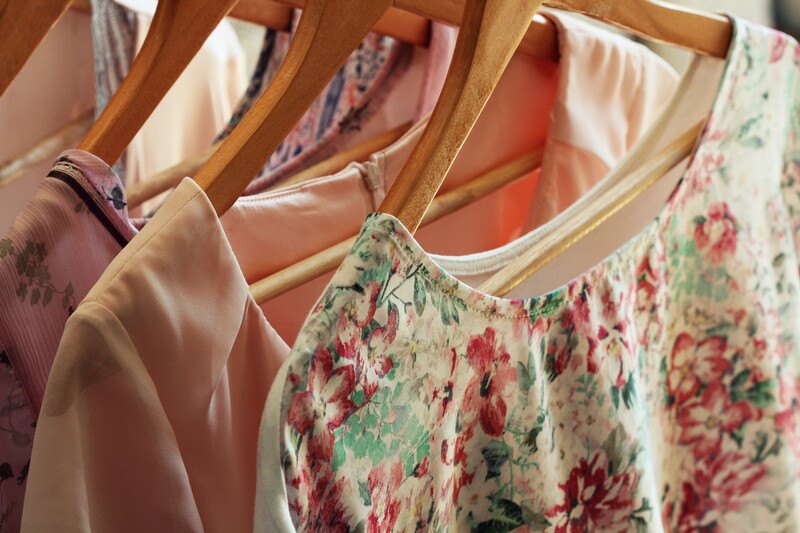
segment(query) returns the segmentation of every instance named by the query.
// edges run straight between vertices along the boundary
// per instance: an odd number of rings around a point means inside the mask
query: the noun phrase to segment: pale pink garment
[[[354,146],[379,134],[408,122],[417,123],[432,110],[441,89],[455,44],[456,29],[434,22],[428,48],[410,47],[388,37],[370,34],[339,71],[336,76],[269,160],[263,171],[245,191],[245,196],[261,192],[300,171],[330,157],[339,151]],[[289,36],[281,33],[276,44],[275,59],[284,57],[289,44]]]
[[[68,158],[62,158],[39,187],[34,197],[16,219],[10,230],[0,241],[0,396],[3,400],[0,413],[0,531],[18,531],[19,527],[34,429],[50,367],[68,317],[120,250],[136,233],[128,221],[121,184],[109,167],[93,156],[74,150]]]
[[[23,520],[24,531],[247,531],[252,528],[257,431],[268,387],[264,377],[275,375],[283,357],[262,357],[253,349],[279,346],[281,354],[289,350],[269,326],[250,296],[232,250],[208,200],[194,182],[187,178],[137,237],[116,258],[71,317],[52,368],[37,431]]]
[[[255,487],[255,445],[260,413],[272,378],[290,349],[263,316],[295,335],[294,320],[300,320],[315,298],[315,282],[258,310],[246,287],[259,269],[275,268],[356,233],[362,216],[376,207],[420,132],[421,125],[403,141],[363,165],[355,165],[338,174],[279,191],[240,200],[219,222],[203,192],[190,180],[185,180],[154,218],[110,266],[67,325],[48,384],[34,448],[24,525],[32,531],[56,528],[128,530],[241,530],[250,528]],[[553,101],[555,67],[521,57],[509,73],[517,83],[506,82],[506,110],[497,101],[495,120],[535,129],[547,111],[524,101]],[[471,143],[492,140],[503,125],[484,118]],[[510,136],[504,143],[512,147],[503,154],[506,160],[535,142]],[[656,60],[642,60],[657,75],[674,84],[674,74]],[[482,232],[484,242],[502,242],[508,232],[487,224],[492,231]],[[481,158],[472,158],[473,173],[462,159],[462,181],[487,166]],[[515,88],[527,90],[521,103],[509,96]],[[442,241],[453,236],[432,231],[426,239]],[[627,43],[631,54],[648,55],[643,48]],[[517,104],[531,114],[516,118],[513,109]],[[597,31],[598,47],[608,38],[605,32]],[[562,41],[568,51],[569,33],[562,30]],[[543,144],[546,131],[536,137]]]
[[[539,171],[417,232],[418,239],[430,251],[445,255],[463,255],[498,248],[543,223],[579,197],[606,174],[647,129],[678,83],[675,72],[646,48],[563,14],[547,14],[557,23],[561,53],[560,66],[516,54],[441,189],[445,192],[487,171],[544,145],[545,152],[541,177]],[[420,124],[393,146],[373,156],[364,165],[354,165],[340,173],[288,188],[243,198],[221,219],[248,281],[252,283],[357,233],[366,214],[376,210],[425,127]],[[291,345],[310,308],[331,277],[326,274],[261,306],[279,335]],[[581,117],[590,117],[591,127],[578,128]],[[598,86],[615,91],[608,95],[594,90]]]
[[[225,127],[246,87],[247,81],[244,50],[229,20],[223,20],[211,34],[133,139],[125,154],[125,185],[131,186],[200,152],[210,145],[217,134]],[[151,25],[156,6],[155,0],[113,0],[132,11],[136,18],[136,33],[135,52],[140,50]],[[132,212],[136,217],[162,202],[153,199]]]
[[[15,531],[19,529],[34,430],[49,373],[67,319],[113,259],[134,236],[144,221],[129,219],[122,184],[110,167],[92,155],[78,150],[71,150],[64,153],[47,179],[43,181],[34,198],[14,222],[10,231],[0,242],[0,396],[6,399],[0,405],[0,531]],[[361,122],[377,129],[385,120],[405,121],[418,113],[430,112],[443,81],[454,40],[454,30],[437,25],[430,49],[413,53],[402,69],[386,64],[386,73],[364,98],[344,98],[335,106],[321,107],[337,114],[346,113],[352,103],[379,107]],[[375,95],[384,95],[383,105],[390,105],[399,90],[405,102],[400,110],[382,112]],[[313,112],[297,128],[302,128],[315,121]],[[421,92],[418,102],[408,96],[411,88]],[[348,87],[361,78],[351,77],[344,86]],[[329,135],[327,141],[335,141],[338,135]],[[283,166],[291,167],[294,163],[291,158]],[[348,69],[358,67],[350,61]]]

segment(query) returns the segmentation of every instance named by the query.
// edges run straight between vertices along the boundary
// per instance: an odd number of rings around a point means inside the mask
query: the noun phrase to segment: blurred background
[[[93,47],[90,16],[87,10],[71,9],[47,36],[0,101],[0,163],[0,211],[0,236],[4,234],[18,212],[27,202],[63,146],[50,145],[50,151],[40,162],[6,178],[2,173],[9,163],[41,146],[43,142],[58,136],[66,127],[80,123],[88,127],[95,103]],[[225,123],[245,89],[258,57],[264,38],[264,28],[235,20],[226,20],[197,57],[174,89],[144,128],[159,135],[149,136],[143,133],[137,141],[140,149],[148,153],[165,148],[165,156],[157,161],[158,168],[137,169],[146,176],[173,165],[190,155],[209,145]],[[672,0],[677,3],[706,10],[731,13],[758,23],[776,27],[796,36],[800,35],[800,0]],[[125,6],[138,25],[138,46],[156,5],[155,0],[104,0]],[[680,70],[687,64],[689,55],[671,48],[647,43]],[[164,138],[181,145],[166,148]],[[186,128],[194,120],[203,127]],[[224,73],[225,83],[220,86],[220,73]],[[187,90],[193,92],[190,100],[185,97]]]

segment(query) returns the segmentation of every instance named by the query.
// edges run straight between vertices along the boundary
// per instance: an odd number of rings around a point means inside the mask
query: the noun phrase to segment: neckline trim
[[[718,122],[717,117],[724,115],[728,95],[733,91],[731,73],[741,54],[741,28],[738,19],[730,17],[734,27],[732,40],[724,65],[718,88],[699,139],[688,158],[688,163],[670,197],[651,222],[624,244],[585,271],[566,283],[542,294],[523,298],[501,298],[483,292],[463,282],[439,264],[420,244],[400,220],[390,214],[375,212],[368,216],[364,225],[364,231],[370,229],[380,231],[390,237],[392,241],[412,262],[425,268],[429,277],[446,295],[456,298],[470,308],[488,317],[499,317],[517,319],[525,317],[532,318],[551,313],[564,302],[561,295],[577,284],[590,283],[601,275],[618,269],[630,256],[630,252],[652,244],[652,237],[664,230],[666,224],[691,188],[692,176],[699,176],[698,167],[701,163],[698,155],[711,140],[708,126]],[[516,243],[510,243],[498,250],[506,250]],[[672,102],[665,109],[666,113],[673,106]],[[522,239],[529,240],[530,234]]]

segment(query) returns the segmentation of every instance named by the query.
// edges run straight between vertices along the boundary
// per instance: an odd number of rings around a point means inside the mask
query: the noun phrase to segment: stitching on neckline
[[[405,259],[420,267],[420,271],[425,278],[438,288],[441,293],[446,296],[462,303],[466,308],[487,318],[500,318],[513,319],[530,318],[533,316],[541,316],[538,304],[547,299],[546,297],[541,297],[536,300],[537,306],[536,310],[529,309],[524,312],[517,315],[509,315],[502,313],[483,310],[466,301],[456,294],[454,290],[449,290],[442,284],[440,280],[433,277],[430,272],[425,260],[416,258],[398,238],[393,233],[371,221],[364,225],[368,228],[379,231],[387,236]],[[567,287],[562,287],[553,292],[558,295],[568,289]],[[463,282],[454,278],[456,291]],[[513,303],[513,300],[502,300],[496,303],[508,304]],[[477,295],[484,296],[483,294],[473,288],[466,286]],[[404,280],[410,279],[406,276]]]

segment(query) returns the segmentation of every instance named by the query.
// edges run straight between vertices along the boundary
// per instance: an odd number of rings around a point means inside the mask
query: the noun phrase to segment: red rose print
[[[709,463],[698,473],[697,478],[700,485],[708,486],[709,502],[710,506],[722,514],[741,510],[749,493],[756,489],[758,483],[767,473],[766,466],[762,463],[753,463],[748,456],[735,452],[727,452],[721,454]]]
[[[725,357],[727,348],[727,340],[721,336],[710,337],[698,343],[691,335],[683,333],[678,336],[673,347],[669,363],[670,367],[667,377],[667,384],[670,394],[674,396],[676,402],[680,404],[696,395],[702,383],[718,380],[729,369],[730,363]]]
[[[359,357],[361,345],[359,342],[358,335],[354,334],[347,341],[343,341],[341,338],[337,338],[334,343],[335,350],[339,357],[355,361],[360,364],[360,359]]]
[[[577,467],[573,468],[564,484],[559,484],[559,488],[563,491],[563,503],[554,506],[545,513],[553,521],[555,533],[566,533],[590,531],[627,531],[629,518],[634,509],[633,494],[639,478],[635,472],[621,472],[612,476],[608,475],[608,462],[604,455],[597,454],[589,461],[582,459]]]
[[[487,435],[500,436],[504,430],[507,411],[507,405],[504,398],[510,385],[516,383],[517,377],[517,370],[510,365],[510,357],[503,346],[498,347],[495,335],[495,331],[491,328],[487,328],[483,334],[471,337],[467,347],[468,362],[476,374],[469,383],[465,393],[464,406],[465,412],[478,413],[481,427]]]
[[[428,456],[425,456],[423,460],[415,466],[414,472],[414,476],[419,478],[426,476],[429,472],[429,466],[430,464]]]
[[[371,367],[379,377],[385,376],[394,366],[394,362],[388,355],[388,349],[391,344],[395,340],[397,332],[399,320],[399,312],[397,306],[390,304],[389,306],[388,319],[385,325],[374,328],[370,333],[366,342],[368,346],[368,356]]]
[[[733,531],[739,529],[740,523],[725,523],[728,516],[737,517],[732,520],[739,520],[735,513],[742,510],[750,494],[758,488],[759,482],[767,475],[767,467],[762,463],[754,463],[745,455],[738,452],[725,452],[703,463],[698,464],[697,468],[691,475],[691,480],[683,483],[680,498],[680,504],[676,506],[679,512],[677,519],[677,532],[682,533],[701,531]],[[665,509],[665,517],[669,515],[671,506]],[[709,529],[713,525],[716,529]]]
[[[561,324],[562,328],[567,329],[586,334],[590,334],[592,329],[591,318],[590,300],[592,289],[589,285],[584,285],[579,289],[580,291],[572,301],[570,306],[566,310],[561,320]]]
[[[707,256],[713,263],[720,263],[727,254],[731,254],[736,251],[737,237],[736,220],[730,212],[726,203],[716,203],[711,205],[707,217],[701,217],[696,222],[694,237],[699,250],[707,250]]]
[[[675,502],[671,501],[664,507],[663,512],[664,523],[669,523],[674,512],[677,511],[677,517],[675,520],[677,527],[671,531],[678,533],[695,533],[698,528],[698,524],[702,523],[704,514],[707,508],[707,503],[704,494],[698,493],[698,487],[687,481],[681,485],[679,505]]]
[[[400,512],[401,502],[397,495],[398,490],[403,480],[403,465],[401,461],[397,461],[387,468],[386,465],[382,464],[372,469],[368,476],[367,481],[372,501],[369,515],[367,519],[367,533],[379,533],[393,530]]]
[[[773,39],[770,54],[770,63],[775,63],[781,60],[784,54],[787,47],[789,41],[786,35],[777,33]]]
[[[708,457],[720,451],[723,434],[732,432],[737,429],[752,416],[752,411],[746,401],[731,403],[729,394],[721,382],[715,381],[707,386],[700,398],[696,398],[684,405],[678,412],[678,421],[681,429],[679,440],[680,444],[692,446],[695,458],[700,459]]]
[[[363,329],[370,324],[377,310],[377,301],[381,291],[381,285],[376,281],[370,281],[364,288],[366,292],[370,295],[370,301],[369,306],[363,316],[353,316],[353,321],[358,327]]]
[[[308,522],[310,531],[321,531],[337,533],[347,533],[351,531],[347,514],[346,495],[350,491],[345,486],[345,481],[340,479],[333,482],[333,477],[329,467],[323,468],[324,472],[316,471],[316,483],[314,483],[314,489],[309,495]]]
[[[295,394],[292,399],[288,413],[288,419],[298,432],[305,434],[309,432],[317,421],[323,421],[329,430],[337,428],[355,411],[356,407],[349,398],[355,386],[355,378],[353,366],[342,366],[333,371],[333,359],[329,350],[320,346],[315,352],[309,376],[309,389]]]

